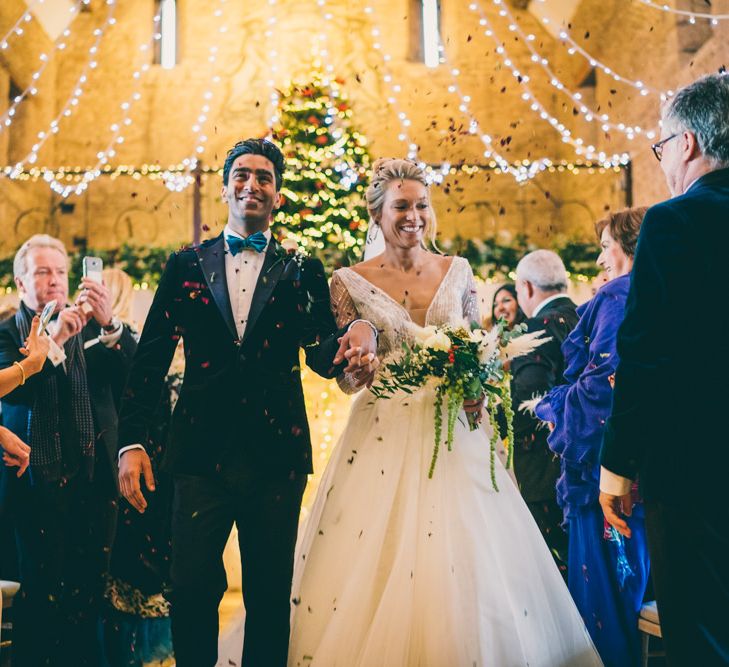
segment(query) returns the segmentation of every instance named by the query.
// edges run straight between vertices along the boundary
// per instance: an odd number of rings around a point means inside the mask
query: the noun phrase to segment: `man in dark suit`
[[[638,477],[644,501],[652,574],[669,667],[729,665],[729,505],[726,494],[729,449],[726,419],[729,402],[729,345],[727,341],[726,269],[729,244],[729,75],[719,74],[703,77],[677,92],[664,106],[661,138],[652,148],[663,170],[673,198],[649,209],[641,227],[624,321],[618,333],[617,348],[620,358],[616,373],[612,415],[607,422],[601,455],[601,504],[607,520],[626,537],[631,534],[621,514],[631,514],[630,482]],[[687,309],[698,316],[693,321],[680,317]]]
[[[170,256],[143,331],[121,410],[120,484],[125,497],[142,512],[146,505],[139,483],[142,474],[148,491],[154,488],[149,458],[143,449],[178,338],[185,340],[186,374],[172,422],[164,467],[174,475],[175,497],[173,509],[171,591],[173,639],[178,667],[213,667],[217,661],[218,606],[227,585],[221,554],[233,524],[237,524],[242,562],[242,582],[246,613],[243,666],[285,667],[287,658],[293,557],[302,495],[313,462],[299,368],[299,352],[304,346],[308,364],[319,374],[330,378],[342,371],[341,361],[347,346],[348,370],[360,369],[362,382],[373,372],[367,361],[375,352],[376,332],[368,322],[358,321],[338,331],[331,311],[328,284],[321,261],[285,249],[271,237],[270,224],[273,210],[279,207],[284,161],[280,150],[270,142],[251,139],[234,145],[225,162],[222,194],[230,214],[223,234],[198,246]]]
[[[527,504],[562,574],[566,579],[568,546],[567,535],[561,526],[563,518],[556,499],[556,483],[560,473],[559,460],[548,448],[546,427],[530,412],[518,409],[523,402],[545,393],[562,381],[565,364],[560,345],[577,323],[576,306],[566,294],[567,276],[563,262],[553,251],[537,250],[523,257],[517,267],[516,289],[519,306],[528,318],[526,322],[528,332],[544,331],[549,340],[527,355],[515,358],[511,366],[511,390],[514,408],[514,471],[522,496]]]
[[[14,272],[21,300],[17,314],[0,325],[0,368],[7,368],[23,358],[18,349],[27,338],[32,319],[51,300],[57,300],[55,319],[50,323],[51,353],[40,371],[2,399],[3,424],[30,446],[30,467],[20,479],[4,468],[0,496],[14,522],[22,588],[15,604],[13,665],[99,666],[101,649],[97,637],[98,605],[113,533],[116,497],[117,414],[111,387],[125,377],[136,345],[130,333],[114,320],[107,288],[84,278],[82,294],[73,306],[68,307],[68,259],[62,242],[47,235],[35,235],[22,245],[15,257]]]

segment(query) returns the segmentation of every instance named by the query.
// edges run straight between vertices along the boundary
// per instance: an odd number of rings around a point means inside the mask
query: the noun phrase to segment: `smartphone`
[[[83,276],[100,284],[102,283],[102,277],[103,263],[101,258],[90,256],[85,256],[82,261],[82,266]]]
[[[101,257],[85,256],[82,261],[82,273],[84,277],[100,284],[102,283],[102,277],[103,263]],[[93,310],[89,303],[84,303],[81,307],[84,313],[88,314]]]
[[[50,300],[44,307],[40,316],[40,320],[38,330],[39,335],[45,331],[47,327],[50,322],[56,308],[57,302],[56,300]]]

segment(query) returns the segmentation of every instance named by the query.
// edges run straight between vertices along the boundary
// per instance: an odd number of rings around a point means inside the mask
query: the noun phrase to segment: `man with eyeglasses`
[[[726,494],[729,446],[725,423],[729,404],[729,339],[727,335],[726,272],[729,243],[729,75],[722,73],[703,77],[677,92],[663,107],[661,139],[651,148],[659,161],[673,198],[652,207],[646,214],[639,237],[625,319],[617,337],[620,362],[617,369],[612,414],[607,423],[601,455],[601,504],[607,519],[624,537],[631,535],[622,515],[631,515],[631,480],[638,478],[644,499],[653,579],[669,667],[729,665],[729,505]],[[698,315],[694,323],[679,316],[689,308]]]

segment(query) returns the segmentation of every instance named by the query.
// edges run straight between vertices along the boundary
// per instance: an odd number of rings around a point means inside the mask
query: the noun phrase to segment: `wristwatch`
[[[116,317],[112,317],[112,319],[109,325],[100,327],[105,334],[110,334],[116,331],[121,326],[121,322]]]

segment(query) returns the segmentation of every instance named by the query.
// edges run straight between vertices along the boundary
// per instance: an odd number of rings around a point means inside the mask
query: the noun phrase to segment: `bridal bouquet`
[[[509,363],[513,358],[527,354],[549,339],[540,337],[545,332],[525,333],[525,325],[520,325],[511,330],[507,329],[504,321],[500,321],[489,331],[462,325],[416,327],[413,344],[404,343],[402,353],[384,367],[377,383],[372,389],[376,398],[389,398],[399,390],[410,394],[430,383],[435,386],[435,442],[429,473],[432,478],[443,434],[443,412],[447,415],[445,444],[451,451],[456,420],[465,400],[477,400],[485,396],[489,413],[493,412],[498,402],[502,404],[506,418],[509,444],[507,467],[511,464],[513,436],[512,426],[513,414],[510,391]],[[497,420],[491,419],[493,431],[490,441],[492,485],[498,490],[495,478],[495,446],[500,436]],[[470,430],[478,428],[476,416],[468,414]]]

